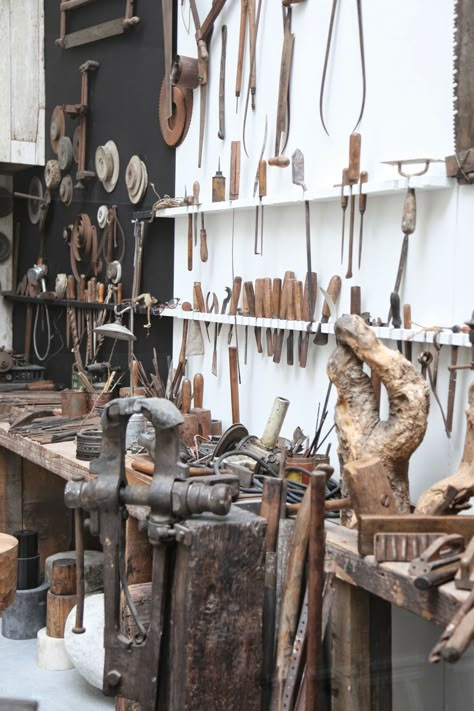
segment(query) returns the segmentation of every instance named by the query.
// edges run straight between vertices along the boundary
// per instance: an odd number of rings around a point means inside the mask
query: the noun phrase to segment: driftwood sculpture
[[[421,495],[415,510],[416,514],[436,515],[448,513],[455,513],[467,507],[467,502],[474,494],[474,382],[469,386],[468,397],[468,408],[466,412],[467,422],[464,448],[460,466],[454,474],[438,482]]]
[[[427,384],[417,373],[414,367],[402,354],[383,345],[360,317],[353,315],[344,315],[336,321],[335,328],[337,347],[329,359],[327,369],[329,378],[339,391],[335,414],[335,421],[338,437],[342,495],[348,495],[344,480],[344,466],[349,462],[369,457],[378,457],[384,466],[392,488],[397,510],[401,513],[409,513],[408,461],[411,455],[421,442],[426,431],[429,408],[429,390]],[[380,419],[377,401],[370,378],[363,370],[364,362],[386,387],[389,403],[389,415],[387,420]],[[350,513],[346,513],[343,522],[349,524]]]

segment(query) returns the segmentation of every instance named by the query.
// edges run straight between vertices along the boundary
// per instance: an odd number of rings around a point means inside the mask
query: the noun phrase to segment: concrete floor
[[[18,641],[5,638],[0,632],[0,657],[1,661],[0,680],[0,699],[6,698],[38,701],[39,711],[93,711],[110,710],[115,708],[114,698],[104,697],[100,690],[93,687],[74,669],[65,671],[47,671],[38,667],[36,660],[36,639]]]

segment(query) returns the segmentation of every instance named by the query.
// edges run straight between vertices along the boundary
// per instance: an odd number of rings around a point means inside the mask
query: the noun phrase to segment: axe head
[[[307,187],[304,181],[304,156],[300,149],[296,149],[292,155],[292,180],[295,185],[302,187],[303,191],[307,191]]]

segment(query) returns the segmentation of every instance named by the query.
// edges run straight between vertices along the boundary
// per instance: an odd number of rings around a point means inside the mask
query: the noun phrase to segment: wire
[[[48,308],[47,304],[38,304],[37,306],[34,323],[33,332],[33,347],[35,355],[38,361],[43,362],[48,358],[50,352],[52,336],[51,335],[51,327]],[[37,342],[37,331],[38,319],[41,306],[43,306],[45,311],[46,324],[47,330],[47,346],[44,355],[40,355],[38,351]]]

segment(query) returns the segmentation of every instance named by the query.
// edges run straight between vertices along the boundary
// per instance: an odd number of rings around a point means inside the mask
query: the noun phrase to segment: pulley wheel
[[[4,233],[0,232],[0,263],[4,262],[10,257],[11,251],[11,244],[8,238]]]
[[[97,222],[100,228],[100,229],[104,229],[106,227],[108,218],[109,210],[107,206],[103,205],[98,208],[97,217]]]
[[[60,169],[64,171],[69,169],[72,163],[73,159],[73,148],[71,139],[67,136],[63,136],[59,141],[58,148],[58,161]]]
[[[59,141],[65,134],[65,118],[62,106],[58,105],[53,109],[50,125],[50,139],[53,152],[56,154],[58,153]]]
[[[59,187],[61,180],[61,172],[58,160],[49,160],[46,164],[44,171],[44,175],[46,187],[50,190],[54,190]]]
[[[72,178],[69,174],[64,176],[60,183],[59,192],[60,198],[62,203],[67,206],[71,204],[73,196],[73,182]]]
[[[0,187],[0,217],[4,217],[10,215],[13,209],[13,197],[11,193],[5,187]]]
[[[193,96],[193,92],[177,86],[171,86],[172,96],[172,116],[167,118],[164,104],[165,92],[164,88],[166,79],[163,79],[160,92],[159,105],[159,122],[163,138],[166,144],[172,147],[179,145],[184,139],[188,131],[192,114]]]
[[[42,200],[44,196],[43,186],[40,180],[36,175],[31,180],[28,189],[29,195],[38,197],[40,199],[29,198],[27,204],[30,221],[34,224],[36,224],[40,221]]]
[[[81,127],[77,126],[74,132],[72,141],[73,153],[73,157],[75,162],[78,163],[79,161],[80,139],[81,135],[80,128]]]
[[[233,425],[225,431],[219,440],[214,451],[214,458],[217,458],[226,452],[234,450],[236,446],[241,440],[249,435],[247,428],[243,425],[238,423]]]

